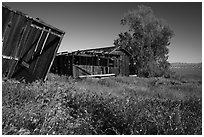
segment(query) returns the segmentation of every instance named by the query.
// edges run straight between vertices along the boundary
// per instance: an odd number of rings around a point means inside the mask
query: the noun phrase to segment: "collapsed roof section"
[[[130,53],[125,49],[120,47],[112,46],[108,46],[110,47],[96,48],[91,49],[79,50],[71,52],[66,51],[64,52],[60,52],[56,54],[59,55],[73,54],[77,55],[81,54],[80,55],[84,54],[97,55],[102,55],[106,56],[106,55],[110,56],[112,55],[114,56],[118,54],[116,53],[121,51],[124,52],[127,56],[132,57],[131,53]]]

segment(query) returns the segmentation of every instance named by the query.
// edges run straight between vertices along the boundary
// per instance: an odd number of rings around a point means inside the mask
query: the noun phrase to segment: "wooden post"
[[[79,64],[77,65],[81,65],[81,56],[77,56],[79,57]]]
[[[71,60],[72,68],[72,76],[75,77],[75,73],[74,70],[75,72],[74,67],[74,55],[72,53],[72,62]]]
[[[107,74],[109,74],[109,62],[110,56],[108,56],[107,63]]]

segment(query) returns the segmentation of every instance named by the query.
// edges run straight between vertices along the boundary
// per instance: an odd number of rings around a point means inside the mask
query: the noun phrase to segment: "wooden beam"
[[[100,74],[96,75],[87,75],[79,76],[79,78],[98,78],[107,77],[116,76],[116,74]]]

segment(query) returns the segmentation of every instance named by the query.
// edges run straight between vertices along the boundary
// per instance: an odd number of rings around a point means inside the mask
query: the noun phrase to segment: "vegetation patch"
[[[180,83],[173,79],[157,78],[120,77],[115,77],[104,79],[73,79],[68,77],[49,74],[48,80],[44,82],[38,81],[29,84],[3,78],[2,83],[2,133],[8,135],[43,135],[47,134],[52,135],[76,135],[89,135],[87,134],[96,135],[121,134],[130,135],[150,135],[157,134],[159,135],[194,134],[198,135],[202,134],[202,100],[200,95],[201,95],[202,90],[198,87],[202,85],[192,83],[191,87],[184,88],[185,85],[190,83]],[[180,84],[171,84],[176,81]],[[189,94],[191,91],[194,95]]]

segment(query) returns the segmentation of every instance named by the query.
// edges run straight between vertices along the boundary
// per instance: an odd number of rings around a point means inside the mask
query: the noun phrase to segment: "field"
[[[172,66],[172,71],[176,72],[176,74],[181,76],[183,80],[191,81],[195,80],[198,81],[202,81],[202,63],[190,63],[192,64],[184,63],[173,63]]]
[[[118,134],[133,135],[157,134],[162,135],[191,134],[202,135],[202,71],[183,71],[177,68],[171,68],[176,71],[177,76],[167,79],[162,77],[154,78],[122,77],[114,77],[103,79],[73,79],[69,77],[55,75],[50,73],[46,82],[37,81],[30,83],[20,82],[3,78],[2,83],[2,133],[9,135],[41,135],[54,135],[90,135]]]

